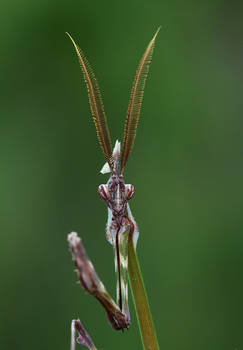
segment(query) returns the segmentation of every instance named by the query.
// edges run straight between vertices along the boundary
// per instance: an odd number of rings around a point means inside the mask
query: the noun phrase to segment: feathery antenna
[[[125,123],[123,142],[122,148],[121,163],[121,168],[123,173],[125,165],[133,147],[134,142],[136,134],[136,130],[140,114],[141,107],[143,96],[146,79],[149,69],[149,65],[151,61],[156,37],[161,27],[159,27],[152,40],[151,40],[144,53],[137,69],[131,92],[127,113]]]
[[[66,32],[73,44],[77,54],[81,68],[83,72],[88,92],[90,106],[92,115],[95,125],[99,142],[102,150],[105,156],[107,162],[112,170],[111,158],[112,152],[112,146],[111,141],[110,134],[104,109],[101,95],[97,81],[93,72],[87,60],[82,51],[76,44],[70,34]]]

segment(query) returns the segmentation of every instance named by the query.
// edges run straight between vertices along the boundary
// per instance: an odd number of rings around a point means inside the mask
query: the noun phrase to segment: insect
[[[130,184],[126,184],[124,180],[124,172],[127,161],[133,148],[141,107],[146,78],[148,73],[156,38],[160,28],[159,28],[152,39],[149,43],[139,63],[133,83],[126,116],[122,146],[118,140],[112,150],[111,139],[106,117],[98,84],[94,74],[87,60],[82,51],[76,44],[72,37],[67,33],[73,44],[78,57],[87,87],[91,112],[95,125],[99,142],[106,160],[105,164],[101,170],[102,174],[110,173],[109,181],[105,184],[101,184],[98,188],[98,193],[105,202],[108,209],[108,218],[106,228],[106,238],[112,244],[114,251],[115,269],[117,273],[117,304],[123,316],[122,321],[117,320],[114,327],[114,321],[112,321],[114,328],[119,329],[128,328],[130,323],[130,318],[128,302],[128,282],[127,278],[128,260],[128,236],[132,235],[134,247],[136,247],[139,234],[138,227],[132,214],[128,203],[134,194],[134,186]],[[106,310],[109,308],[104,301],[104,297],[101,290],[99,298],[97,290],[95,293],[88,290],[105,306]],[[94,273],[91,269],[90,276]],[[95,288],[99,289],[98,283]],[[82,285],[84,286],[84,282],[82,279]],[[81,253],[82,257],[85,254]],[[95,281],[97,276],[94,276]]]

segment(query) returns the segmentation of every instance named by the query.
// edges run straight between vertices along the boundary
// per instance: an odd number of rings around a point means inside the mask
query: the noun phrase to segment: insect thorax
[[[107,205],[111,210],[114,217],[123,217],[126,213],[127,205],[127,201],[133,196],[134,192],[134,186],[130,184],[125,184],[124,182],[123,175],[112,174],[108,180],[107,184],[101,184],[98,188],[98,192],[101,197],[105,201]]]

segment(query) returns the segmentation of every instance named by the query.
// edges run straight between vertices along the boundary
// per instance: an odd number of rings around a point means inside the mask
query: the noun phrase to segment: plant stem
[[[153,324],[152,316],[150,310],[147,296],[139,264],[133,241],[132,235],[130,233],[128,241],[128,265],[129,279],[136,311],[139,327],[142,340],[143,346],[145,350],[159,350],[159,346],[158,342],[155,328]]]

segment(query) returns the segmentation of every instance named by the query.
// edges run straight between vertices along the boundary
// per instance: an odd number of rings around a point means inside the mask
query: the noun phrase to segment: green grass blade
[[[147,296],[141,272],[136,252],[134,247],[132,235],[129,235],[128,246],[128,265],[129,279],[133,297],[134,302],[141,335],[143,345],[145,350],[159,350],[159,347],[157,337],[150,310]]]

